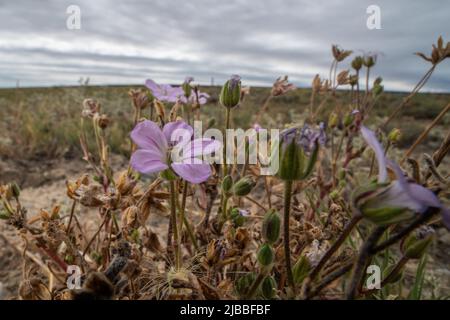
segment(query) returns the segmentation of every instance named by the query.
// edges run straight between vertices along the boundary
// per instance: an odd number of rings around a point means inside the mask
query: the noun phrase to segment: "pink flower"
[[[193,128],[182,121],[169,122],[161,130],[157,124],[148,120],[146,120],[136,125],[131,134],[132,141],[140,148],[134,152],[131,157],[131,165],[135,170],[145,174],[160,172],[169,169],[173,170],[180,177],[192,183],[198,184],[207,180],[211,174],[211,169],[209,164],[204,162],[201,157],[205,155],[209,155],[220,150],[221,144],[217,140],[203,138],[192,140]]]
[[[184,96],[184,92],[182,88],[180,87],[172,87],[171,85],[167,84],[158,84],[152,80],[151,79],[147,79],[145,84],[147,88],[151,90],[153,96],[157,99],[161,101],[169,102],[174,103],[176,102],[178,98]]]
[[[450,230],[450,210],[445,207],[440,201],[438,197],[430,190],[416,183],[408,181],[405,177],[400,167],[395,163],[385,157],[384,151],[374,132],[364,126],[361,126],[361,134],[363,138],[375,153],[378,164],[378,183],[382,184],[388,182],[387,167],[390,167],[394,172],[397,179],[391,182],[385,187],[379,190],[377,196],[370,203],[371,209],[384,208],[388,207],[393,208],[401,208],[408,209],[414,213],[422,214],[429,208],[436,208],[440,209],[443,220],[445,226]]]

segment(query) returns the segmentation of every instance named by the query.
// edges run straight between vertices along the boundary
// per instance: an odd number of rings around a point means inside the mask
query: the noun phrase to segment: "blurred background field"
[[[130,131],[133,109],[127,91],[140,86],[81,86],[76,87],[23,88],[0,89],[0,155],[3,159],[36,160],[54,159],[60,157],[70,158],[79,156],[79,131],[82,103],[85,98],[94,98],[102,104],[102,111],[110,117],[112,123],[108,130],[110,145],[113,153],[128,156],[129,142],[125,138]],[[419,93],[404,109],[401,115],[391,122],[389,129],[395,127],[401,129],[402,135],[397,147],[402,148],[412,144],[428,123],[434,119],[450,100],[450,94]],[[274,127],[282,123],[302,122],[310,104],[310,89],[298,89],[286,95],[270,100],[268,114],[264,114],[261,126]],[[235,114],[233,120],[236,127],[247,128],[252,125],[251,119],[260,108],[269,92],[269,88],[253,88]],[[378,117],[371,117],[372,121],[379,121],[386,116],[406,97],[405,93],[384,92],[375,106],[374,111]],[[213,117],[216,121],[215,127],[222,128],[224,114],[223,109],[219,106],[217,98],[220,87],[203,87],[202,89],[211,95],[210,101],[202,107],[202,116],[209,119]],[[436,148],[450,123],[450,114],[447,114],[435,129],[430,134],[418,151]],[[349,92],[337,92],[337,102],[343,110],[349,110]],[[334,100],[324,102],[323,114],[329,114],[328,110],[336,105]],[[316,106],[320,103],[323,97],[319,97]],[[323,120],[319,114],[319,120]]]

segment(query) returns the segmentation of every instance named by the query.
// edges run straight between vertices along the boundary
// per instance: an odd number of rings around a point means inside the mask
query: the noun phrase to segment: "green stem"
[[[227,159],[226,155],[227,153],[227,129],[231,128],[230,127],[231,109],[232,108],[226,108],[226,122],[224,134],[223,139],[224,143],[223,148],[223,177],[227,176],[228,172]]]
[[[176,198],[175,181],[171,180],[173,181],[170,181],[170,197],[171,215],[173,232],[174,242],[175,260],[175,264],[176,270],[179,270],[181,266],[181,251],[180,238],[178,232],[177,220],[176,213]]]
[[[289,222],[290,212],[290,208],[292,193],[292,189],[293,181],[285,181],[284,196],[284,221],[283,225],[284,229],[284,239],[285,263],[287,276],[289,285],[295,294],[295,288],[292,271],[291,264],[290,249]]]

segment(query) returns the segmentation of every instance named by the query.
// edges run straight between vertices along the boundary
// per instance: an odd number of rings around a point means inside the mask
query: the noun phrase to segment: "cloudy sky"
[[[80,77],[90,77],[92,84],[141,84],[147,77],[162,82],[180,83],[186,75],[194,76],[197,82],[208,85],[213,77],[217,85],[231,74],[240,74],[245,83],[252,85],[269,85],[278,76],[287,74],[297,86],[307,86],[316,72],[326,77],[331,61],[330,45],[335,43],[359,53],[376,52],[380,54],[374,74],[383,75],[387,90],[410,90],[429,66],[412,53],[419,51],[427,53],[440,34],[446,41],[450,40],[450,28],[449,24],[450,0],[425,1],[339,0],[322,1],[284,0],[146,0],[109,1],[105,0],[48,0],[44,1],[22,0],[6,1],[0,1],[0,87],[28,86],[75,85]],[[426,89],[436,91],[450,91],[450,59],[440,66]],[[369,30],[366,25],[367,18],[366,7],[375,4],[381,8],[381,30]],[[67,14],[66,10],[69,5],[78,5],[81,11],[81,30],[71,30],[66,27]]]

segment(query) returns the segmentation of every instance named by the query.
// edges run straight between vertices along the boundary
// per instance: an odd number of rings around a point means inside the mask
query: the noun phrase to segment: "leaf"
[[[424,255],[421,259],[417,268],[415,280],[414,284],[408,296],[409,301],[410,300],[420,300],[421,298],[423,286],[425,278],[425,267],[427,263],[427,255]]]

